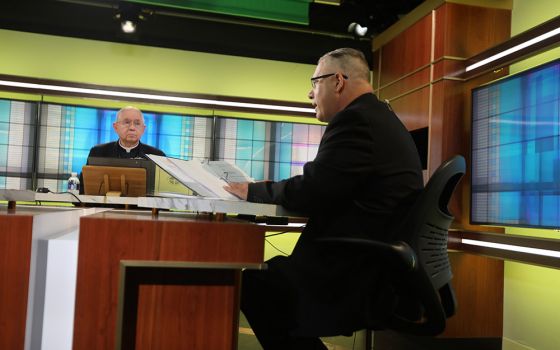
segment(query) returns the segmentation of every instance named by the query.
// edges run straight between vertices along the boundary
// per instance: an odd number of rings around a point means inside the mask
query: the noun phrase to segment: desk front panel
[[[46,347],[51,346],[50,340],[60,338],[60,333],[53,332],[53,327],[45,329],[45,323],[50,321],[52,303],[58,300],[58,295],[47,295],[46,291],[50,283],[47,272],[49,263],[53,257],[49,248],[53,242],[64,239],[72,233],[77,233],[79,217],[93,213],[95,209],[62,208],[18,205],[14,210],[0,205],[0,349],[35,349],[41,346]],[[57,309],[56,324],[65,329],[71,328],[72,322],[68,322],[64,310]],[[64,275],[67,271],[57,271],[57,275]],[[67,305],[73,305],[73,300],[67,300]]]
[[[29,278],[31,255],[33,215],[11,215],[3,212],[0,216],[0,349],[24,349],[29,285]]]
[[[164,214],[154,218],[147,214],[142,214],[111,211],[82,218],[80,228],[74,333],[74,349],[113,349],[115,346],[120,260],[213,262],[232,263],[262,263],[264,254],[264,229],[256,225],[231,220],[221,221],[211,221],[206,218],[182,215]],[[139,289],[136,348],[171,349],[231,349],[236,337],[239,296],[235,286],[227,285],[141,285]]]

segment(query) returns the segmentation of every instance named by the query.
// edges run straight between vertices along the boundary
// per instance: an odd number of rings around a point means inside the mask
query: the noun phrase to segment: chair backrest
[[[452,274],[447,251],[448,229],[454,219],[447,206],[455,187],[464,174],[466,166],[464,157],[458,155],[444,162],[433,174],[424,189],[417,194],[414,203],[392,231],[390,241],[384,241],[346,236],[321,238],[316,241],[326,245],[336,245],[337,248],[368,255],[375,270],[371,306],[364,311],[364,320],[367,328],[377,330],[390,328],[397,331],[419,335],[437,335],[445,329],[446,319],[455,313],[456,302],[451,283]],[[310,336],[305,331],[298,329],[293,334]]]
[[[394,329],[414,334],[431,335],[439,334],[445,329],[446,319],[454,314],[456,306],[456,302],[451,283],[452,274],[447,251],[448,230],[454,218],[448,209],[448,203],[457,184],[465,172],[466,167],[465,160],[462,156],[457,155],[446,161],[434,172],[423,191],[419,195],[403,221],[397,228],[393,236],[396,243],[391,244],[393,251],[406,258],[402,260],[406,272],[404,276],[396,276],[393,280],[397,281],[397,289],[404,292],[404,297],[410,299],[420,307],[419,317],[410,318],[404,313],[395,312],[392,316],[388,327]]]

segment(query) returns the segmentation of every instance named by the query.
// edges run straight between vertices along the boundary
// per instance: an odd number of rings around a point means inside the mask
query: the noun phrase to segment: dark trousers
[[[310,350],[326,350],[326,347],[319,338],[308,338],[294,337],[289,334],[297,325],[296,309],[297,303],[295,292],[285,277],[271,266],[270,269],[261,271],[247,270],[243,272],[241,294],[241,309],[264,350],[297,350],[301,349]]]

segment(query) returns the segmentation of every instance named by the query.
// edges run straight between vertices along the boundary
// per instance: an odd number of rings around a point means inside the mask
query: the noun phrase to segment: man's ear
[[[345,79],[343,78],[341,74],[337,73],[336,76],[337,81],[336,84],[336,91],[339,92],[343,89],[345,83]]]

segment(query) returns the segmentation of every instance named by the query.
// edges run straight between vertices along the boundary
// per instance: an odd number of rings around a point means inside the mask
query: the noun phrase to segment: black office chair
[[[447,319],[455,313],[456,301],[451,284],[452,273],[447,252],[448,229],[454,218],[448,210],[447,206],[456,185],[464,174],[466,166],[464,157],[458,155],[444,162],[434,173],[425,187],[418,196],[412,207],[393,233],[391,242],[386,242],[355,238],[324,238],[322,242],[349,245],[354,249],[367,249],[383,269],[382,274],[386,281],[390,283],[394,294],[390,300],[393,304],[383,324],[379,324],[378,310],[371,310],[371,323],[368,328],[375,330],[388,329],[416,335],[438,335],[445,329]]]

